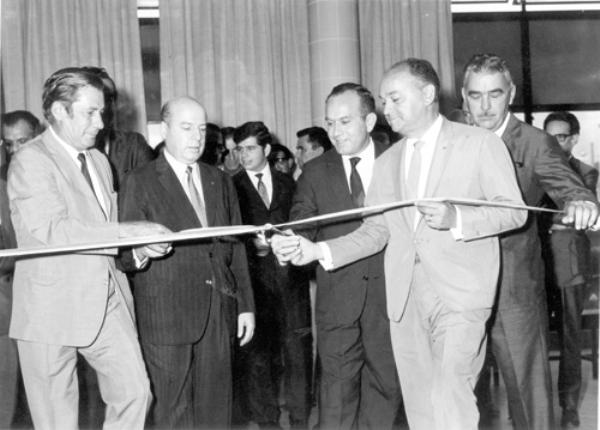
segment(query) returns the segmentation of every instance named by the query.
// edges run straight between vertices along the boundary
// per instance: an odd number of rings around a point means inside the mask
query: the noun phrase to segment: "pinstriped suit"
[[[153,414],[154,424],[159,427],[193,427],[201,425],[217,428],[227,427],[231,418],[231,344],[238,313],[255,311],[243,242],[223,239],[174,244],[172,253],[163,258],[151,261],[147,267],[134,274],[133,281],[139,333],[156,400]],[[162,152],[157,159],[131,172],[122,185],[120,196],[120,220],[146,220],[160,223],[174,231],[200,227],[200,222],[175,173]],[[241,224],[241,220],[235,188],[229,176],[215,168],[200,162],[199,166],[207,217],[209,226]],[[131,254],[126,252],[121,259],[122,266],[129,270],[135,270]],[[225,290],[235,292],[235,297],[225,294]]]

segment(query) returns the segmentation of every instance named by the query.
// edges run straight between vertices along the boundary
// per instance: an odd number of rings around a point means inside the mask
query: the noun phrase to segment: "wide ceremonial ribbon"
[[[76,243],[46,246],[8,249],[0,250],[0,258],[7,257],[18,257],[78,252],[112,248],[146,245],[156,243],[189,241],[213,238],[221,238],[221,240],[230,240],[236,236],[269,232],[273,233],[290,234],[282,230],[294,228],[299,229],[312,227],[316,224],[323,224],[330,222],[359,217],[365,217],[400,208],[411,207],[420,202],[445,202],[456,205],[471,206],[484,206],[553,213],[564,213],[560,210],[522,205],[499,201],[489,201],[473,199],[437,197],[433,198],[414,199],[399,201],[341,211],[275,225],[267,224],[261,226],[241,225],[202,228],[186,230],[174,233],[123,238],[98,242]],[[592,229],[600,229],[600,223],[597,223]]]

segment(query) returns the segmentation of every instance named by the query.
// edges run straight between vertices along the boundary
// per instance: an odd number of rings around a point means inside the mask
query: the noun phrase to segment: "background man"
[[[582,319],[581,315],[587,296],[587,290],[591,269],[590,242],[585,232],[562,224],[559,216],[545,216],[543,225],[542,238],[547,246],[543,247],[547,275],[546,284],[550,310],[557,314],[561,345],[558,385],[559,404],[563,410],[561,424],[565,427],[568,423],[575,424],[579,419],[577,413],[581,384],[581,329]],[[556,138],[568,160],[569,165],[579,176],[586,187],[595,195],[598,179],[598,170],[573,157],[571,152],[578,140],[580,127],[577,118],[570,112],[555,112],[548,115],[544,122],[544,130]]]
[[[116,129],[118,94],[115,83],[103,67],[85,67],[84,69],[100,78],[103,84],[105,106],[102,116],[104,127],[96,137],[95,148],[107,155],[112,169],[115,182],[115,188],[118,192],[120,183],[128,172],[151,161],[156,157],[152,149],[147,143],[145,138],[139,133],[131,131],[124,131]]]
[[[22,147],[27,142],[35,137],[42,132],[42,128],[38,118],[28,111],[20,110],[9,112],[2,115],[1,119],[2,135],[2,144],[7,156],[6,162],[10,161],[10,157]]]
[[[216,239],[174,244],[172,253],[162,258],[144,249],[124,254],[121,261],[126,270],[138,270],[133,277],[140,340],[156,401],[151,416],[156,428],[229,428],[231,419],[232,397],[231,361],[233,341],[236,333],[242,345],[250,341],[254,330],[254,305],[243,244],[235,239]],[[240,224],[241,219],[236,192],[230,177],[215,167],[198,162],[204,148],[206,117],[205,109],[193,98],[183,97],[166,102],[161,111],[161,131],[166,145],[157,159],[128,174],[120,193],[120,216],[122,220],[148,220],[162,223],[174,231],[202,227]]]
[[[277,236],[273,240],[274,247],[284,260],[291,259],[295,264],[318,259],[333,273],[341,267],[379,251],[385,247],[385,272],[388,316],[391,320],[391,338],[409,426],[413,429],[478,429],[478,413],[472,390],[485,356],[485,326],[494,300],[499,266],[497,233],[521,226],[527,215],[523,211],[486,207],[458,207],[444,202],[421,202],[418,206],[387,211],[380,215],[368,217],[358,229],[348,235],[316,245],[300,239],[300,248],[293,250],[294,238]],[[516,203],[522,203],[509,155],[501,141],[491,133],[445,120],[439,113],[439,78],[430,63],[425,60],[410,58],[393,65],[384,75],[380,89],[386,119],[394,131],[406,137],[390,148],[376,161],[366,205],[373,205],[409,199],[450,196]]]
[[[4,388],[0,392],[0,428],[11,428],[17,404],[19,379],[18,360],[16,342],[8,337],[12,300],[12,283],[15,260],[11,258],[0,259],[0,386]],[[9,201],[7,193],[7,174],[10,157],[14,152],[18,151],[23,144],[36,136],[40,126],[38,119],[28,111],[14,111],[2,115],[2,144],[0,148],[0,249],[16,248],[16,241],[15,234],[10,217]]]
[[[34,426],[41,429],[78,429],[78,392],[75,368],[79,352],[97,372],[102,396],[107,405],[104,427],[142,429],[151,398],[149,385],[137,338],[131,293],[125,276],[116,269],[114,259],[117,250],[101,250],[80,254],[63,254],[17,260],[15,271],[10,336],[17,339],[20,363]],[[44,84],[43,111],[51,127],[16,153],[9,168],[8,187],[13,222],[19,246],[61,245],[167,232],[164,227],[147,223],[117,223],[117,205],[110,168],[106,158],[93,148],[97,133],[103,126],[101,115],[104,104],[102,81],[81,69],[55,72]],[[158,254],[166,252],[167,244],[150,246]]]
[[[303,169],[303,166],[309,161],[321,155],[332,148],[332,145],[327,132],[321,127],[314,126],[299,130],[296,135],[298,139],[296,147],[296,160],[299,169]]]
[[[268,160],[271,167],[280,172],[289,175],[291,178],[295,169],[295,162],[294,157],[290,150],[285,146],[274,142],[271,146],[271,151],[268,157]]]
[[[502,267],[496,313],[491,331],[492,349],[506,386],[509,410],[515,427],[521,429],[547,429],[553,426],[551,383],[547,349],[547,328],[546,297],[543,281],[543,270],[536,218],[530,214],[524,228],[501,235]],[[573,222],[576,229],[584,229],[595,224],[598,215],[597,203],[594,194],[586,189],[578,176],[570,167],[555,139],[545,133],[522,122],[508,111],[514,98],[515,88],[508,66],[504,60],[494,54],[477,54],[465,65],[462,93],[466,108],[475,125],[492,131],[503,140],[512,157],[522,195],[527,205],[539,205],[546,193],[567,213],[562,222]]]
[[[281,382],[283,381],[283,395],[290,417],[290,423],[293,428],[306,428],[310,412],[311,350],[310,308],[307,279],[297,268],[279,265],[266,243],[261,244],[251,238],[247,243],[247,252],[256,306],[256,335],[251,343],[240,351],[241,406],[246,408],[247,419],[258,423],[261,428],[277,428],[279,424],[279,403]],[[267,159],[271,152],[272,139],[268,129],[262,122],[247,122],[235,129],[234,138],[241,163],[244,169],[233,177],[239,199],[243,224],[263,225],[267,223],[276,224],[288,221],[295,185],[291,176],[280,172],[270,166]]]
[[[388,321],[385,314],[385,290],[382,254],[378,254],[330,273],[317,266],[317,289],[316,308],[317,348],[321,366],[319,409],[319,425],[325,429],[375,428],[380,429],[391,428],[401,400],[397,377],[395,372]],[[335,86],[326,100],[326,115],[327,133],[336,148],[303,165],[304,169],[299,179],[290,218],[294,220],[362,206],[373,172],[374,160],[386,149],[381,145],[374,145],[369,134],[376,121],[374,98],[370,92],[358,84],[346,83]],[[302,233],[312,239],[327,240],[353,231],[361,224],[359,219],[322,226]]]

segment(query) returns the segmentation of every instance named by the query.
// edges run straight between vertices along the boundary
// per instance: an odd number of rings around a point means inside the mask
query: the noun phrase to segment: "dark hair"
[[[44,116],[50,123],[55,122],[51,112],[51,108],[54,102],[61,102],[70,113],[73,101],[76,101],[78,91],[82,88],[88,86],[95,88],[104,93],[104,86],[100,78],[93,74],[80,68],[71,67],[56,71],[44,83],[42,99],[42,105]]]
[[[271,145],[271,151],[268,157],[268,162],[272,164],[276,162],[275,158],[277,153],[279,152],[283,152],[286,159],[293,159],[293,155],[289,148],[283,145],[278,143],[275,143]]]
[[[463,69],[463,86],[464,88],[470,73],[493,72],[503,74],[507,81],[512,85],[513,82],[509,67],[506,61],[497,55],[490,53],[479,53],[472,56]]]
[[[15,126],[18,122],[23,121],[27,123],[31,128],[35,135],[39,134],[42,128],[41,124],[37,117],[30,112],[25,110],[14,110],[16,111],[7,112],[2,115],[0,121],[3,127],[10,127]]]
[[[578,120],[575,115],[569,112],[563,111],[559,111],[550,113],[544,120],[543,128],[546,129],[549,122],[554,121],[561,121],[569,124],[569,133],[572,135],[578,135],[580,132],[580,124]]]
[[[103,67],[88,66],[84,66],[80,68],[87,72],[91,73],[100,78],[103,83],[104,88],[105,104],[114,103],[117,99],[117,93],[116,86],[114,81]]]
[[[226,127],[222,127],[221,129],[221,133],[223,137],[224,140],[231,138],[233,139],[234,131],[235,133],[235,128],[233,127],[228,126]]]
[[[407,58],[394,64],[385,72],[384,76],[388,76],[400,72],[406,71],[425,84],[430,84],[434,86],[434,101],[438,101],[439,99],[441,85],[440,84],[439,76],[430,62],[424,59],[414,58]]]
[[[250,121],[252,122],[247,122],[241,125],[235,129],[233,136],[235,143],[238,144],[242,141],[250,137],[255,137],[258,145],[264,147],[268,144],[272,144],[272,138],[268,128],[267,128],[263,122],[259,121]]]
[[[371,92],[366,88],[361,85],[355,83],[347,82],[338,85],[333,88],[329,94],[326,99],[326,103],[333,97],[342,94],[346,92],[353,92],[359,96],[360,100],[360,106],[362,115],[365,116],[370,113],[374,113],[376,109],[375,102],[374,98]]]
[[[222,141],[221,130],[216,124],[212,123],[206,123],[205,146],[200,160],[208,164],[213,165],[217,165],[219,161],[219,145]]]
[[[332,144],[325,129],[324,128],[316,126],[300,129],[296,134],[297,138],[300,138],[304,136],[308,136],[308,141],[311,145],[312,149],[317,149],[317,147],[322,147],[324,152],[325,152],[332,148]]]

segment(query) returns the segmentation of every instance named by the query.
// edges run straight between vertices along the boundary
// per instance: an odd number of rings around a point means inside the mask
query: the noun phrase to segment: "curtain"
[[[189,95],[199,100],[207,110],[209,121],[224,126],[237,126],[246,121],[261,120],[287,146],[295,146],[295,131],[311,125],[310,98],[310,67],[308,41],[308,9],[306,0],[171,0],[160,2],[160,42],[161,90],[163,103],[176,96]]]
[[[2,64],[3,110],[27,109],[42,119],[41,98],[44,81],[55,71],[63,67],[88,65],[104,67],[116,83],[119,96],[117,127],[146,133],[146,118],[139,27],[137,16],[137,0],[1,0],[2,35],[1,60]]]
[[[379,83],[384,71],[396,62],[409,57],[423,58],[431,62],[440,77],[442,92],[442,105],[451,106],[455,101],[452,20],[450,0],[358,0],[361,64],[361,77],[363,84],[377,95],[379,91]]]

